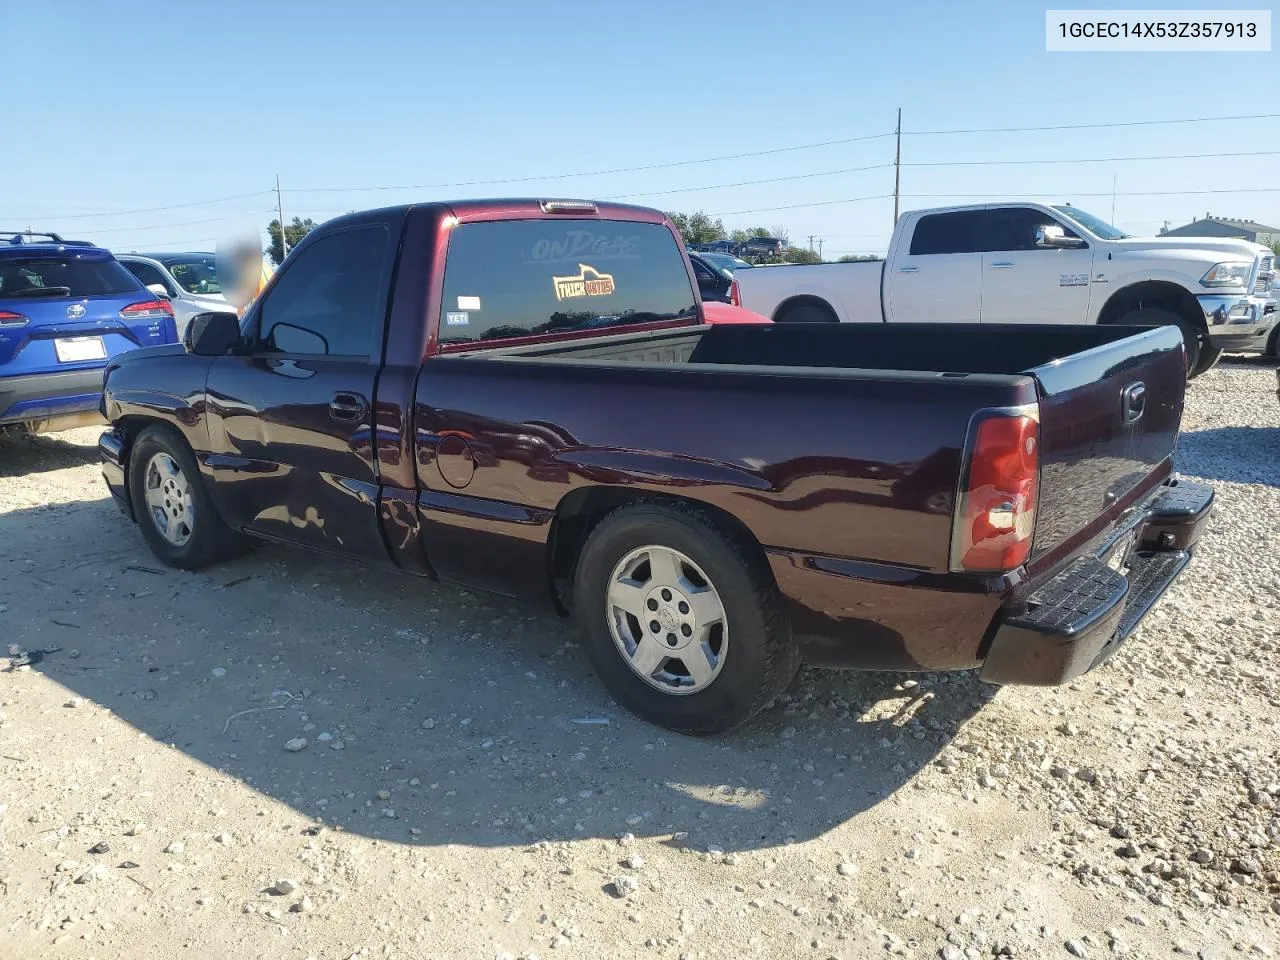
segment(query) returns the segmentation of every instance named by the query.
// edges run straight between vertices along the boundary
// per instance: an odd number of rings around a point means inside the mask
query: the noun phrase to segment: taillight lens
[[[21,326],[29,323],[29,318],[24,315],[7,311],[0,311],[0,327],[9,326]]]
[[[729,289],[729,301],[732,305],[740,307],[742,306],[739,283],[735,278],[731,283]]]
[[[125,307],[120,312],[122,318],[130,320],[155,319],[174,316],[171,304],[167,301],[159,299],[135,303]]]
[[[1033,411],[1025,414],[988,416],[977,423],[969,456],[968,478],[956,508],[957,516],[952,548],[952,569],[973,572],[996,572],[1014,569],[1026,561],[1032,545],[1038,494],[1039,457],[1038,414]]]

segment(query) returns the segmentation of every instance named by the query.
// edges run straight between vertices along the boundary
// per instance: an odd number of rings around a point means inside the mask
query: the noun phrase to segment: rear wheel
[[[227,527],[218,514],[202,482],[195,459],[185,442],[169,428],[158,426],[146,429],[134,443],[129,459],[129,483],[130,497],[141,532],[155,555],[168,565],[182,569],[198,569],[241,552],[248,541]]]
[[[691,735],[724,731],[750,718],[783,690],[799,669],[799,651],[780,609],[779,595],[767,566],[754,544],[717,526],[712,517],[699,508],[654,503],[619,508],[603,519],[591,534],[578,560],[574,594],[576,614],[586,634],[586,649],[597,674],[613,696],[629,710],[653,723]]]
[[[775,319],[779,323],[838,323],[838,318],[830,307],[821,301],[805,301],[790,306],[781,311]]]
[[[1211,345],[1206,331],[1197,327],[1180,315],[1169,309],[1154,307],[1136,309],[1120,317],[1114,322],[1118,325],[1149,326],[1173,325],[1179,327],[1183,335],[1188,379],[1196,377],[1214,364],[1222,352]],[[1208,364],[1203,365],[1208,357]]]

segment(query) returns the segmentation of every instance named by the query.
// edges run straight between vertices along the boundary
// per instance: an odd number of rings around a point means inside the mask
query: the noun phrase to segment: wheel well
[[[1123,288],[1112,295],[1099,314],[1098,324],[1115,323],[1132,311],[1145,308],[1162,308],[1172,311],[1196,328],[1207,331],[1202,309],[1195,296],[1178,284],[1164,281],[1146,281]]]
[[[825,311],[831,314],[832,321],[838,321],[838,316],[828,301],[819,296],[811,295],[797,295],[784,300],[774,311],[772,319],[776,322],[790,310],[805,307],[811,307]]]
[[[771,573],[763,547],[742,521],[728,512],[704,501],[618,487],[594,486],[572,491],[560,501],[551,525],[547,548],[548,576],[552,599],[560,613],[567,615],[571,612],[572,584],[576,572],[577,560],[591,533],[603,518],[619,507],[643,504],[662,504],[693,506],[711,517],[712,521],[725,533],[733,537],[756,555],[752,557]]]

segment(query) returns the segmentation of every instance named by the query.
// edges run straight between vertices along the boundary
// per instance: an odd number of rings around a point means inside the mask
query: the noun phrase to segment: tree
[[[317,225],[311,218],[301,219],[295,216],[291,224],[287,225],[284,232],[290,249],[294,247]],[[279,219],[273,219],[268,226],[268,232],[270,239],[270,244],[267,251],[273,262],[277,265],[281,264],[284,258],[280,232],[281,226]]]
[[[876,261],[882,259],[876,255],[868,254],[848,254],[840,257],[838,262],[846,263],[851,262]]]
[[[667,214],[680,233],[686,244],[703,244],[726,238],[726,232],[721,220],[712,218],[704,212],[698,211],[690,214],[671,212]]]
[[[806,248],[788,246],[783,249],[781,256],[781,261],[785,263],[806,264],[811,264],[823,262],[821,257],[815,252]]]

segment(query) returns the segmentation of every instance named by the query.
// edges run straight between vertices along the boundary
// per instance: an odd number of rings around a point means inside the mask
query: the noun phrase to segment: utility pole
[[[1114,225],[1115,218],[1116,198],[1116,191],[1117,175],[1113,172],[1113,185],[1112,204],[1110,222]]]
[[[808,235],[808,248],[811,253],[814,252],[814,235]]]
[[[901,137],[901,106],[898,110],[896,133],[895,173],[893,225],[896,227],[897,220],[899,215],[900,181]]]
[[[278,219],[280,226],[282,254],[282,258],[288,255],[288,249],[282,203],[282,196],[279,176],[277,172],[276,179],[277,207]]]
[[[818,254],[820,261],[822,258],[822,251],[824,240],[823,238],[818,238]]]

